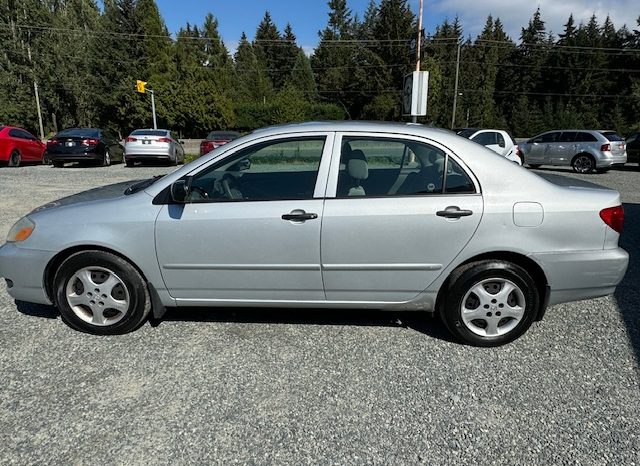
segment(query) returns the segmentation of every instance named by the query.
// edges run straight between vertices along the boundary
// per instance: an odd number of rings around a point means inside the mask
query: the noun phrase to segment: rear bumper
[[[70,154],[59,154],[47,152],[47,156],[48,160],[52,161],[67,162],[90,161],[102,161],[104,157],[103,155],[95,152],[90,152]]]
[[[125,146],[125,157],[127,160],[155,158],[162,159],[167,159],[172,157],[173,153],[172,148],[169,146],[154,148],[150,145],[145,145],[143,146]]]
[[[44,285],[44,272],[47,265],[54,256],[55,252],[21,248],[12,243],[7,243],[0,247],[0,277],[3,277],[7,283],[7,290],[10,296],[17,300],[41,304],[52,304],[46,293]]]
[[[606,157],[602,157],[598,159],[596,165],[598,168],[609,167],[619,165],[624,165],[627,161],[627,157],[626,153],[622,155],[614,156],[609,153],[608,152]]]
[[[627,252],[620,248],[595,251],[551,253],[532,254],[528,256],[539,264],[545,272],[550,290],[549,303],[551,305],[570,301],[593,298],[612,294],[624,276],[628,266],[629,256]]]

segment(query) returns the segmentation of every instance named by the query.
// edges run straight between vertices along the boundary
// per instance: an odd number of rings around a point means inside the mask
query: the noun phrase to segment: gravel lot
[[[640,292],[640,171],[635,168],[579,177],[621,190],[627,217],[622,243],[631,254],[630,270],[615,296],[556,306],[520,340],[495,350],[465,347],[451,341],[440,322],[415,314],[343,311],[265,310],[204,310],[170,311],[159,325],[147,324],[132,334],[116,337],[95,337],[72,331],[59,320],[54,309],[16,304],[0,286],[0,464],[165,464],[169,463],[264,464],[640,464],[639,314]],[[167,167],[127,169],[121,165],[107,168],[53,168],[45,166],[0,169],[0,238],[4,238],[14,221],[38,205],[91,187],[168,172]],[[576,177],[569,170],[545,170]]]

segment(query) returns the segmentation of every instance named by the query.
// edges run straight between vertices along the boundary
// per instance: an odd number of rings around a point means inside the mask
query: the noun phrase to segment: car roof
[[[452,130],[431,127],[415,123],[386,122],[378,121],[315,121],[301,123],[277,125],[258,129],[251,134],[269,135],[270,134],[295,133],[311,131],[332,132],[336,131],[345,132],[369,132],[394,133],[409,135],[419,135],[424,136],[425,132],[440,136],[447,135],[458,137]]]

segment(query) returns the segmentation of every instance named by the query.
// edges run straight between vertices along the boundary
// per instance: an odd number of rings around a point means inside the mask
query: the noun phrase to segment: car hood
[[[129,187],[144,180],[132,180],[130,181],[122,182],[95,188],[65,197],[38,207],[31,211],[29,215],[48,210],[87,202],[112,199],[118,198],[124,196],[124,191]]]

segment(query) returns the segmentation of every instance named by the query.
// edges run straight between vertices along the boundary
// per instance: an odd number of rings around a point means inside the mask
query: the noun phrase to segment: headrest
[[[363,151],[358,149],[354,150],[352,150],[351,155],[350,153],[349,159],[361,160],[365,161],[367,160],[365,155]]]
[[[368,178],[368,165],[366,161],[359,159],[351,159],[348,163],[348,170],[349,174],[352,178],[360,180],[364,180]],[[357,150],[353,152],[358,152]]]

